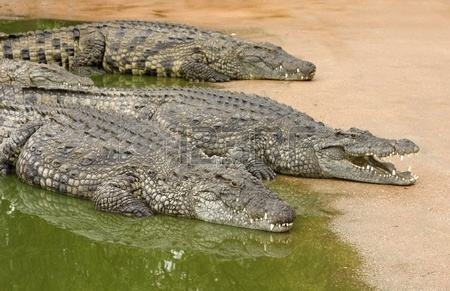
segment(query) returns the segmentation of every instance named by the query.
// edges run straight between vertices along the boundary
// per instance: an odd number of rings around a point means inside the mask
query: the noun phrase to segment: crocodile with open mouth
[[[292,228],[295,211],[275,194],[265,188],[259,180],[248,173],[239,163],[218,157],[202,157],[202,164],[197,164],[191,157],[195,151],[180,147],[176,137],[161,128],[155,122],[136,119],[86,108],[71,109],[50,107],[42,105],[29,106],[23,105],[0,105],[0,115],[5,127],[12,124],[20,124],[20,126],[4,131],[0,146],[0,171],[5,174],[15,171],[19,178],[29,184],[93,201],[96,208],[105,211],[140,217],[163,214],[198,219],[209,222],[274,232],[285,232]]]
[[[210,89],[191,89],[173,88],[141,89],[59,88],[38,88],[32,87],[2,86],[0,89],[2,97],[1,102],[5,104],[11,103],[56,105],[72,107],[83,106],[91,107],[103,112],[117,112],[139,119],[152,119],[165,129],[183,136],[190,145],[203,150],[206,154],[231,157],[240,161],[257,177],[269,179],[275,176],[274,172],[303,177],[326,178],[335,178],[372,183],[403,185],[415,184],[417,177],[410,171],[398,171],[393,164],[381,160],[392,155],[409,155],[419,151],[418,146],[410,140],[404,139],[395,140],[376,137],[369,132],[353,128],[349,130],[333,129],[292,108],[265,97]]]
[[[418,152],[420,148],[411,141],[406,139],[395,140],[379,138],[366,131],[353,128],[347,131],[331,128],[303,113],[269,98],[255,95],[210,89],[173,88],[137,89],[103,89],[92,86],[86,87],[87,80],[77,80],[78,76],[70,77],[71,73],[61,74],[54,70],[42,69],[43,65],[21,61],[0,61],[0,80],[9,80],[9,86],[0,86],[1,103],[76,107],[83,106],[90,107],[103,112],[117,112],[140,119],[153,119],[163,127],[175,133],[181,134],[190,144],[202,149],[206,154],[229,156],[241,160],[253,174],[261,178],[272,178],[276,172],[295,176],[325,178],[336,178],[373,183],[401,185],[414,184],[418,177],[409,170],[402,172],[396,169],[393,164],[381,160],[392,155],[404,156]],[[1,131],[8,131],[7,118],[2,121]],[[16,76],[15,66],[20,66],[21,77]],[[10,127],[16,127],[21,123],[11,123]],[[30,87],[30,85],[40,85],[44,87]],[[25,74],[34,75],[33,79]],[[47,84],[54,84],[53,89]]]

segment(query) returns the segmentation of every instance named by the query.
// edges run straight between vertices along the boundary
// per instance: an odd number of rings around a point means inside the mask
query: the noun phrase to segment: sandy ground
[[[82,0],[10,1],[0,0],[0,16],[23,16],[88,20],[111,19],[146,19],[182,22],[235,33],[239,36],[258,41],[268,41],[281,45],[289,52],[314,62],[318,66],[317,78],[312,82],[239,81],[225,84],[225,88],[267,95],[307,113],[335,127],[348,128],[352,126],[370,130],[376,135],[393,138],[409,137],[421,146],[421,153],[415,158],[403,162],[405,169],[410,163],[421,178],[414,187],[381,186],[330,180],[303,180],[314,190],[333,193],[345,193],[335,204],[344,213],[334,223],[335,230],[359,250],[365,261],[365,274],[371,283],[381,289],[392,290],[450,290],[450,197],[448,188],[450,184],[450,95],[450,1],[386,1],[359,1],[339,0],[328,3],[324,1],[283,1],[283,6],[267,1],[179,1],[174,5],[168,1],[134,0],[130,1]]]

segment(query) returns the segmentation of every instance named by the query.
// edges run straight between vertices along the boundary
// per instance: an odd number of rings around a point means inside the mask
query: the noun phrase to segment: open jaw
[[[396,168],[394,164],[383,160],[384,157],[380,157],[376,155],[367,155],[363,157],[350,157],[349,159],[352,163],[359,171],[363,173],[362,176],[366,175],[368,178],[374,180],[369,182],[386,184],[405,185],[409,185],[413,184],[417,181],[418,177],[412,173],[410,166],[407,171],[401,171]]]
[[[404,185],[413,185],[419,177],[411,172],[411,167],[409,167],[407,171],[399,171],[392,162],[384,161],[384,159],[393,156],[400,156],[401,161],[405,156],[416,153],[418,149],[408,153],[400,153],[396,151],[382,154],[366,153],[363,155],[347,155],[345,159],[340,161],[345,164],[345,170],[341,173],[330,173],[333,177],[363,182],[381,184]]]

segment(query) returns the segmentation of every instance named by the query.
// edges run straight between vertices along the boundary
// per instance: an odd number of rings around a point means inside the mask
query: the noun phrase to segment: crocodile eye
[[[255,63],[262,62],[262,59],[260,57],[256,56],[246,56],[245,59],[246,62]]]
[[[230,185],[235,188],[239,187],[239,183],[235,181],[230,181]]]
[[[61,166],[61,163],[59,161],[55,160],[51,162],[52,166],[57,168]]]
[[[88,157],[84,158],[80,161],[80,164],[84,166],[88,166],[92,164],[93,163],[93,159]]]

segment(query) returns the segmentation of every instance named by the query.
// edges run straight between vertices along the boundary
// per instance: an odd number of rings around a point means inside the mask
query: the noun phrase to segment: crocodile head
[[[33,62],[4,59],[0,59],[0,83],[25,86],[84,86],[88,87],[93,86],[93,81],[88,78],[75,75],[58,66],[34,63]]]
[[[284,80],[312,80],[313,77],[316,71],[316,67],[313,63],[299,59],[285,52],[281,47],[268,43],[243,43],[237,50],[235,55],[236,61],[235,65],[237,70],[238,79],[261,79]]]
[[[289,54],[280,47],[274,45],[269,43],[258,43],[248,42],[232,38],[214,38],[207,41],[204,47],[209,48],[204,52],[207,57],[209,66],[231,79],[260,79],[283,80],[312,80],[316,70],[316,66],[310,62],[299,59]]]
[[[308,125],[290,128],[290,130],[278,129],[274,131],[272,144],[273,150],[268,150],[265,158],[275,171],[286,174],[309,177],[328,178],[336,178],[370,183],[400,185],[410,185],[415,183],[418,177],[409,170],[405,171],[396,170],[395,164],[382,160],[393,155],[403,156],[419,152],[419,146],[407,139],[401,139],[397,140],[380,138],[373,135],[369,132],[353,128],[347,131],[339,130],[334,130],[318,123],[314,125]]]
[[[214,223],[274,232],[286,232],[292,228],[295,213],[292,208],[275,194],[265,188],[263,184],[244,169],[237,166],[226,166],[208,163],[203,163],[185,168],[175,168],[163,177],[158,179],[157,188],[151,196],[158,195],[154,200],[160,202],[150,206],[154,212],[187,217]]]

